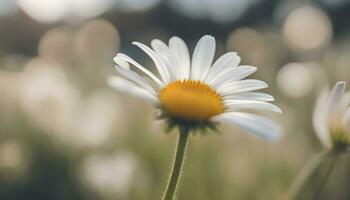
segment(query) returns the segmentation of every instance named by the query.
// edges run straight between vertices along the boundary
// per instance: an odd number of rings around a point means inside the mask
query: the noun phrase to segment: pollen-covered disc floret
[[[198,42],[193,52],[192,58],[190,58],[188,47],[182,39],[176,36],[171,38],[167,44],[157,39],[151,42],[151,48],[138,42],[132,42],[146,53],[154,62],[157,75],[128,56],[124,54],[119,53],[114,59],[119,76],[110,78],[109,84],[120,91],[124,91],[144,99],[161,111],[160,118],[165,118],[169,127],[179,126],[183,128],[191,129],[202,128],[212,128],[218,123],[229,123],[265,138],[270,139],[275,139],[280,136],[281,130],[279,126],[271,120],[262,116],[250,112],[256,110],[267,110],[277,112],[282,112],[279,108],[270,102],[275,100],[271,95],[256,91],[268,87],[265,82],[253,79],[245,79],[258,69],[255,67],[246,65],[240,66],[240,58],[236,52],[229,52],[221,56],[214,62],[215,48],[216,43],[214,37],[205,34]],[[147,80],[131,69],[131,65],[136,68],[149,78]],[[153,84],[149,84],[148,80],[152,80]]]
[[[221,98],[214,90],[204,83],[199,81],[189,80],[179,80],[173,82],[169,84],[165,87],[159,92],[159,98],[160,102],[164,109],[169,115],[182,119],[192,121],[203,121],[208,119],[213,116],[220,114],[224,111],[223,103]]]

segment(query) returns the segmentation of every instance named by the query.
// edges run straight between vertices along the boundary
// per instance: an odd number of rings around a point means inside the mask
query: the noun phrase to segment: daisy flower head
[[[345,150],[350,144],[350,92],[345,92],[346,86],[346,82],[337,82],[331,91],[326,88],[322,89],[317,100],[313,116],[313,123],[315,131],[318,137],[325,148],[330,149]]]
[[[171,38],[167,44],[157,39],[152,40],[150,47],[138,42],[132,43],[144,51],[154,62],[157,74],[153,73],[133,59],[122,53],[117,54],[114,59],[119,76],[111,77],[108,82],[110,86],[137,96],[144,99],[159,109],[161,117],[166,119],[169,126],[192,130],[199,128],[215,128],[218,123],[228,123],[239,127],[264,138],[275,139],[280,136],[281,130],[277,124],[268,118],[249,112],[253,110],[266,110],[281,113],[281,109],[271,103],[274,99],[270,94],[255,91],[269,87],[265,82],[253,79],[244,79],[256,71],[256,67],[245,65],[239,65],[241,59],[236,52],[227,52],[214,61],[214,56],[216,47],[215,38],[206,34],[198,42],[191,57],[187,46],[181,38],[175,36]],[[134,67],[143,73],[147,78],[141,76],[130,68]]]

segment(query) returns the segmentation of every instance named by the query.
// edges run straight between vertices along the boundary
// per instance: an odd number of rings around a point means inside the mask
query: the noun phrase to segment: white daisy
[[[229,52],[221,56],[213,63],[216,45],[214,36],[205,35],[200,39],[195,48],[191,60],[188,48],[184,41],[178,37],[172,37],[169,41],[168,45],[157,39],[153,40],[151,43],[152,48],[138,42],[132,42],[152,58],[159,76],[156,75],[127,55],[119,53],[114,59],[119,76],[113,77],[109,79],[109,84],[115,88],[135,95],[144,99],[159,109],[168,120],[169,123],[176,126],[187,126],[191,128],[204,126],[209,127],[214,124],[222,122],[232,124],[264,138],[271,139],[275,139],[280,136],[281,130],[279,126],[271,120],[262,116],[248,112],[252,110],[266,110],[281,113],[281,109],[270,102],[275,100],[271,95],[255,91],[269,87],[266,83],[262,81],[253,79],[244,79],[256,71],[256,67],[245,65],[239,66],[241,58],[234,52]],[[149,83],[147,79],[134,72],[130,67],[130,64],[142,72],[154,83]]]
[[[324,147],[328,149],[337,148],[343,149],[347,147],[350,143],[350,92],[345,92],[346,86],[346,82],[337,82],[330,93],[327,88],[323,88],[318,98],[315,108],[313,118],[313,123],[316,133]]]

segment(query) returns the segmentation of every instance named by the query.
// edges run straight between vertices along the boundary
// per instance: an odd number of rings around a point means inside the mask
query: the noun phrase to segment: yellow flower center
[[[199,81],[189,80],[178,80],[170,83],[159,92],[159,97],[161,104],[167,113],[174,117],[181,119],[192,121],[203,121],[208,119],[213,116],[221,113],[225,110],[220,96],[210,87],[206,84]]]

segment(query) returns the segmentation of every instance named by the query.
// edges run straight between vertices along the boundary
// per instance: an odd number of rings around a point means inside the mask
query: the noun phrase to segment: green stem
[[[334,153],[334,154],[331,158],[330,165],[327,170],[325,175],[320,183],[320,184],[315,193],[315,198],[313,199],[319,199],[320,196],[327,181],[336,164],[337,158],[338,160],[338,155]]]
[[[188,139],[189,133],[188,129],[180,129],[179,138],[177,147],[176,154],[171,175],[170,180],[165,193],[163,200],[173,200],[175,195],[176,189],[179,179],[181,173],[182,165],[183,165],[185,156],[187,143]]]
[[[309,161],[306,165],[299,173],[288,190],[286,199],[289,200],[295,199],[297,197],[301,190],[314,173],[319,167],[326,154],[316,155],[310,162]]]
[[[304,167],[298,175],[289,189],[287,193],[287,200],[298,199],[298,196],[300,196],[303,190],[307,185],[311,179],[313,179],[316,172],[320,172],[321,166],[323,166],[326,162],[326,161],[330,162],[325,175],[321,177],[321,179],[317,188],[313,194],[317,197],[321,192],[329,176],[335,165],[338,156],[338,152],[329,151],[331,152],[326,152],[316,156]]]

